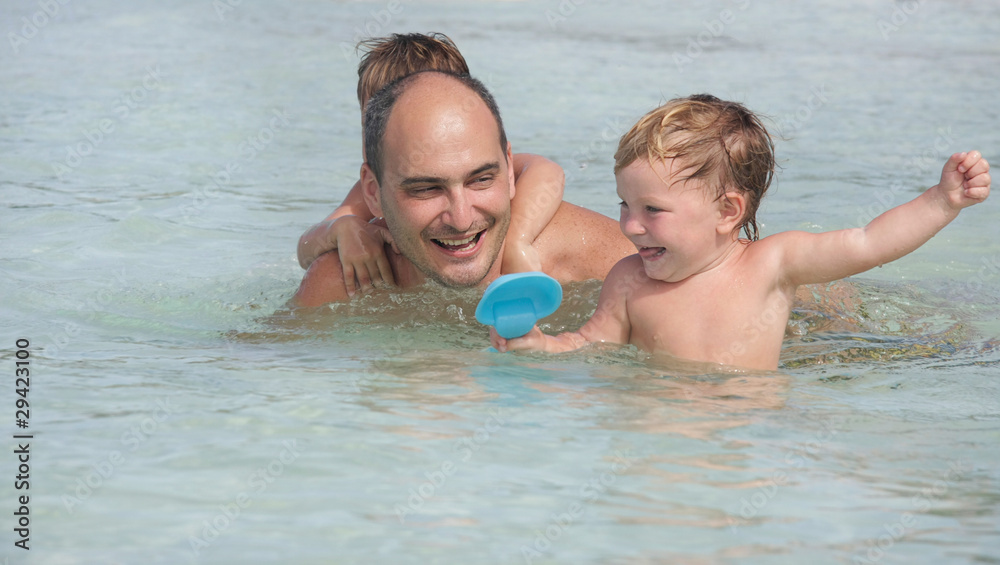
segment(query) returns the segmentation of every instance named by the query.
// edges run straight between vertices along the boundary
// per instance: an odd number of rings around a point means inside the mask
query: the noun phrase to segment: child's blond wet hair
[[[358,68],[359,81],[357,91],[358,99],[363,113],[368,100],[380,89],[398,79],[419,71],[434,70],[464,75],[469,73],[469,69],[464,58],[453,41],[444,34],[432,32],[428,34],[413,33],[407,34],[393,34],[387,37],[368,39],[358,43],[358,49],[365,51]]]
[[[756,215],[760,202],[772,180],[775,168],[774,146],[770,136],[760,119],[739,103],[724,101],[706,93],[672,100],[647,113],[622,137],[615,155],[615,174],[639,159],[647,160],[650,164],[667,159],[679,159],[686,165],[684,171],[694,171],[678,180],[703,179],[717,190],[716,198],[724,198],[727,191],[737,191],[746,195],[747,206],[738,231],[745,231],[749,240],[757,240],[759,236]]]

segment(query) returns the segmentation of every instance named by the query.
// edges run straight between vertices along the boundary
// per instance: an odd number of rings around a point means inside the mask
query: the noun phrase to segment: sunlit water
[[[46,18],[40,2],[0,3],[6,43],[0,50],[0,237],[5,429],[31,433],[30,552],[15,547],[15,439],[0,459],[0,554],[13,563],[980,563],[1000,561],[1000,350],[1000,242],[996,198],[967,212],[917,253],[797,304],[779,372],[746,374],[650,356],[630,348],[596,348],[557,356],[488,354],[486,330],[471,317],[478,293],[431,290],[367,298],[326,310],[291,316],[283,307],[302,277],[293,253],[298,234],[333,208],[356,178],[360,159],[355,56],[347,46],[366,33],[443,30],[457,41],[475,72],[496,92],[515,150],[546,154],[566,168],[566,199],[614,216],[612,164],[615,141],[637,117],[664,99],[702,91],[741,101],[772,118],[783,168],[761,211],[762,232],[851,228],[934,183],[948,153],[975,147],[999,163],[997,7],[992,3],[789,2],[619,3],[608,2],[392,3],[172,1],[157,4],[71,0]],[[578,327],[594,308],[599,283],[568,285],[563,309],[546,322],[548,332]],[[15,429],[14,343],[31,340],[30,428]]]

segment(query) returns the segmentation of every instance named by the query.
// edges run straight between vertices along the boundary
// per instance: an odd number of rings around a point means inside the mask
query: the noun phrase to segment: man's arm
[[[534,242],[541,258],[544,272],[562,282],[577,281],[591,279],[604,279],[615,264],[624,257],[636,253],[636,248],[620,231],[618,222],[601,214],[563,201],[552,220]]]

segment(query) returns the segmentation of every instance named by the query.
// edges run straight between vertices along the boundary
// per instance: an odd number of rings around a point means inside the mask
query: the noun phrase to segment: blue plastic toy
[[[541,272],[527,272],[504,275],[498,278],[489,285],[479,303],[475,313],[476,318],[481,324],[494,326],[501,337],[508,338],[519,337],[529,332],[539,319],[549,316],[557,310],[562,301],[562,289],[560,284],[553,278]]]

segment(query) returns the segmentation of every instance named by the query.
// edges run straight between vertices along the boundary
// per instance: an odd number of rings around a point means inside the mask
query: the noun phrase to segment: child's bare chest
[[[735,279],[712,284],[713,281],[702,281],[698,284],[675,284],[663,283],[632,293],[627,306],[631,329],[630,343],[649,351],[662,351],[679,357],[739,365],[749,357],[777,357],[790,309],[790,301],[777,289],[761,281]]]

